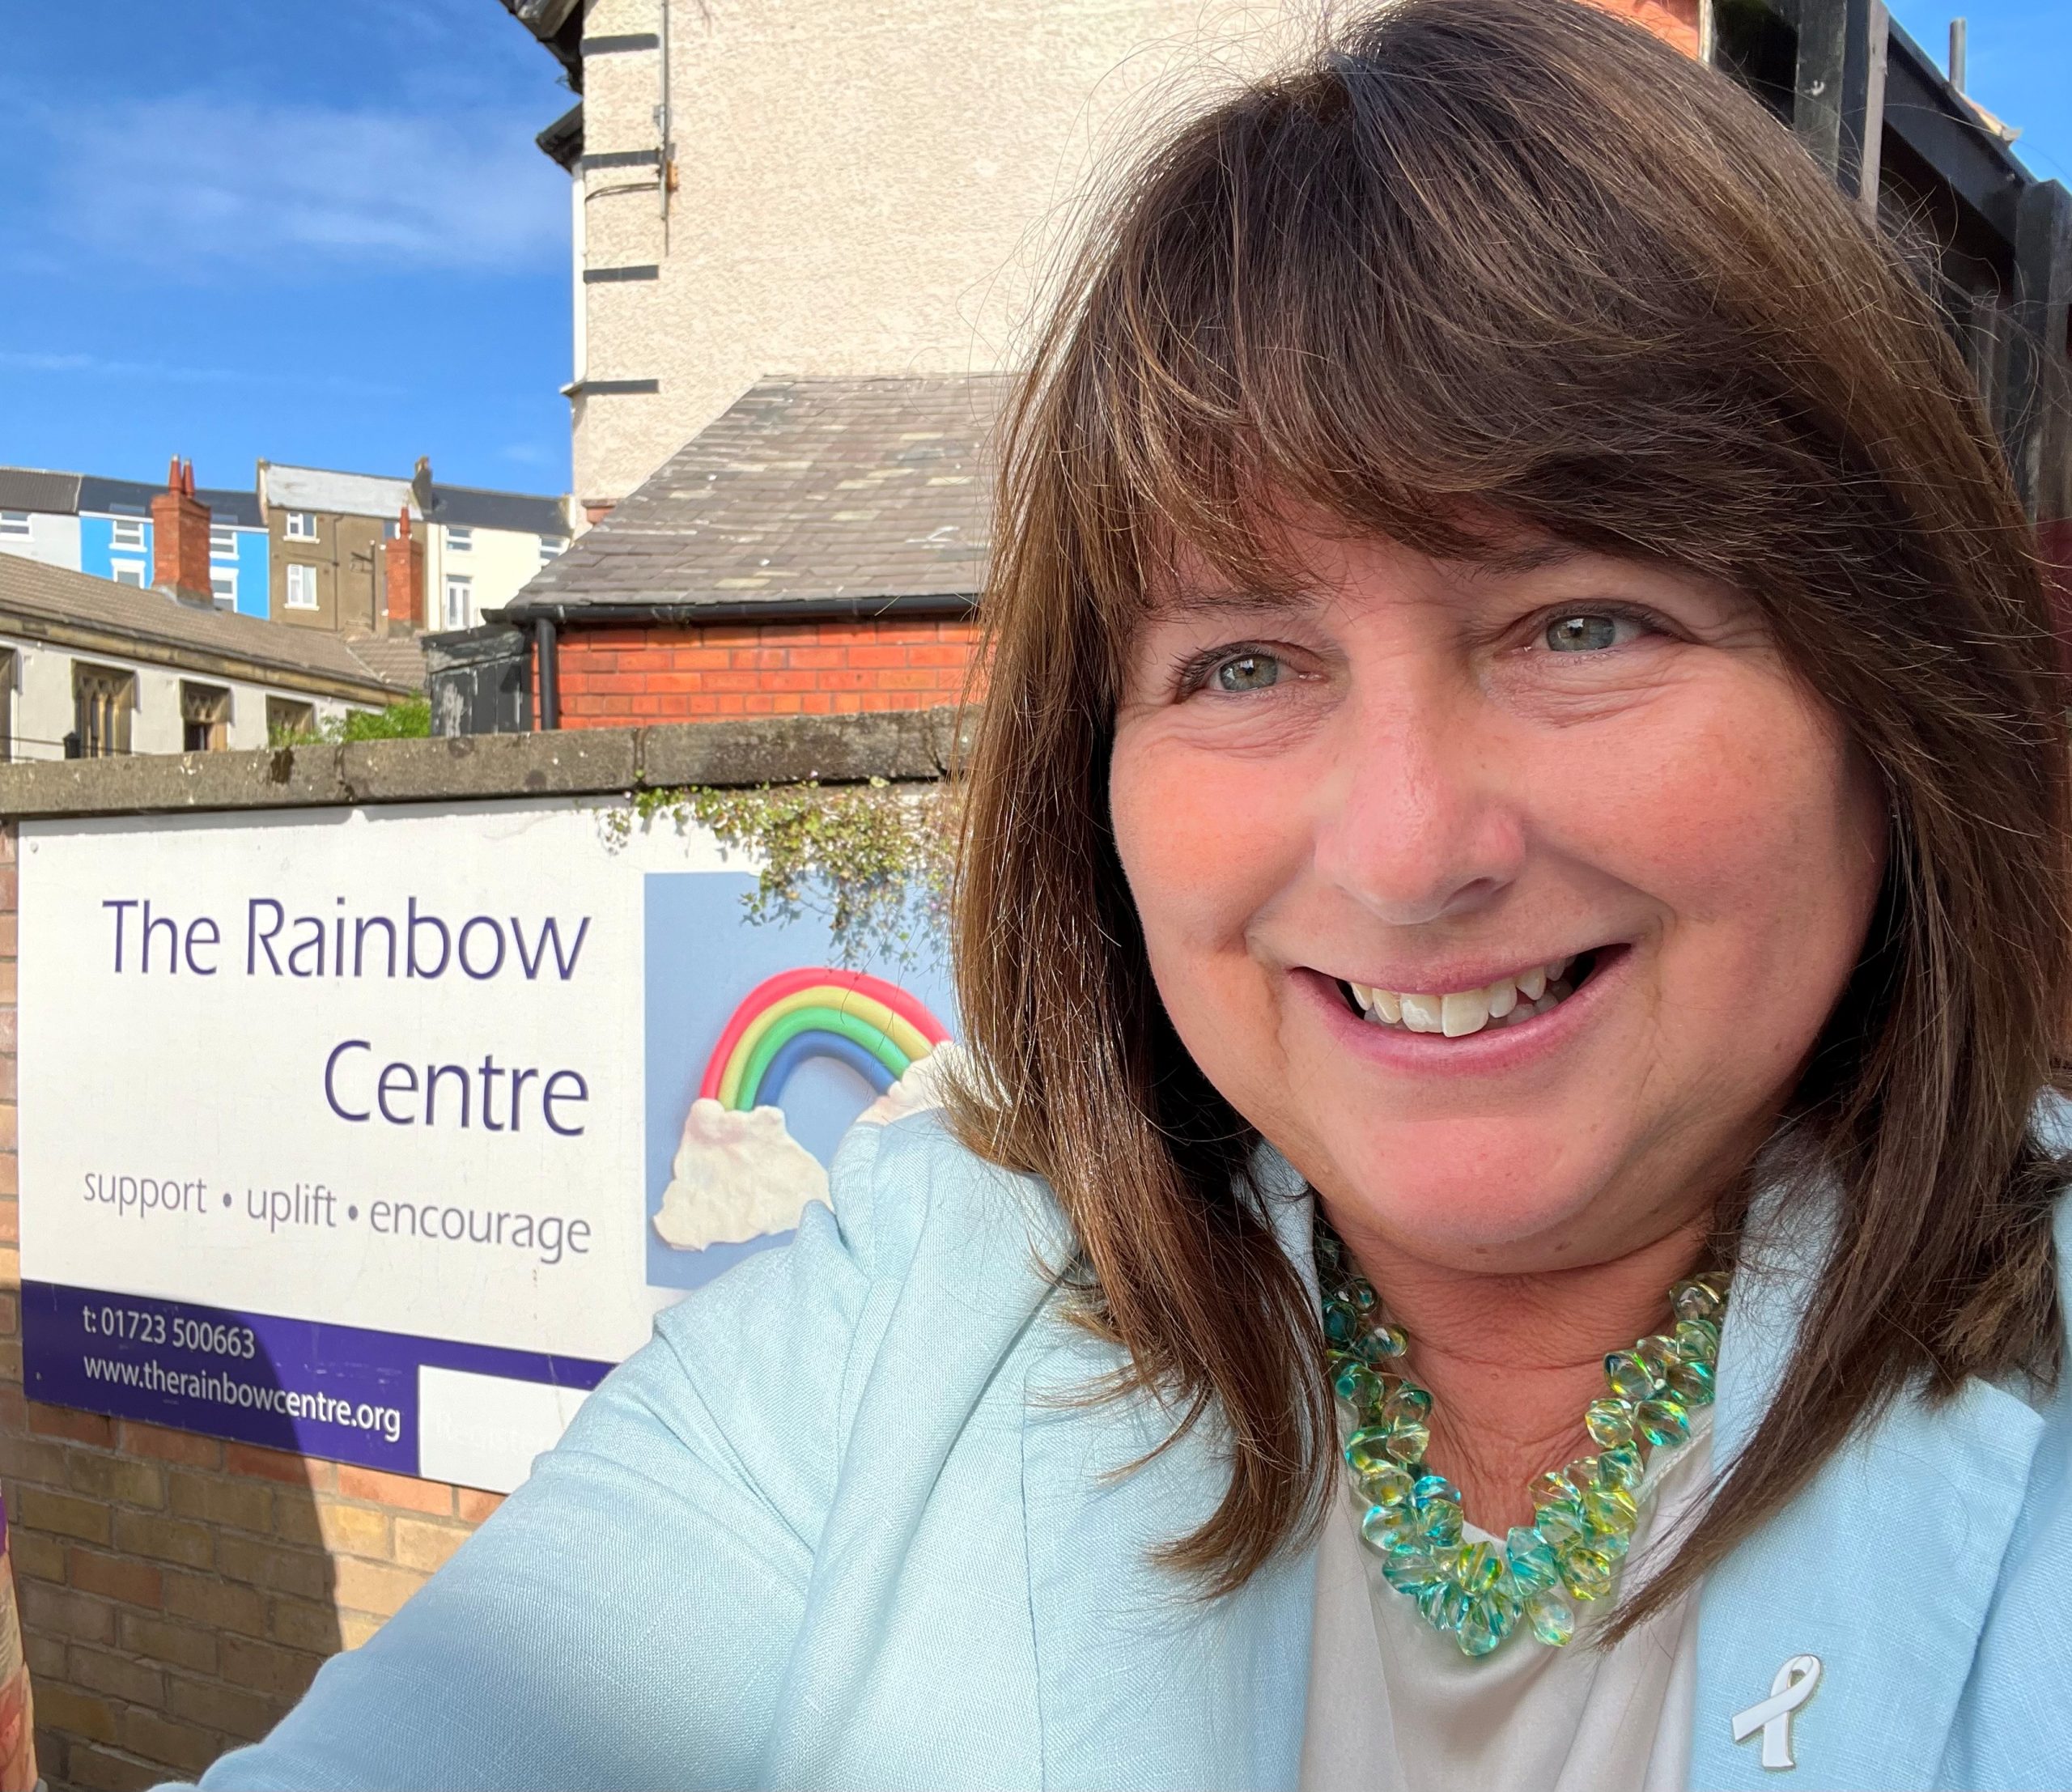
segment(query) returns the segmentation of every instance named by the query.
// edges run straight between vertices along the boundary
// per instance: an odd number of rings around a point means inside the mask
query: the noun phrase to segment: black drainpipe
[[[543,616],[536,623],[536,651],[537,657],[540,711],[538,727],[542,731],[557,730],[559,726],[557,632],[555,621]]]

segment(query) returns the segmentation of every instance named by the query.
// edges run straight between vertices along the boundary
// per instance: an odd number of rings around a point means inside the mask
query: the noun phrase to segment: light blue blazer
[[[1119,1480],[1166,1430],[1149,1403],[1074,1403],[1115,1355],[1065,1322],[1043,1267],[1066,1259],[1069,1234],[1042,1187],[982,1165],[927,1114],[851,1133],[835,1165],[833,1210],[811,1208],[792,1245],[762,1254],[662,1316],[655,1340],[605,1382],[530,1479],[377,1637],[333,1661],[270,1739],[219,1762],[206,1787],[1287,1788],[1296,1785],[1303,1733],[1316,1551],[1293,1554],[1224,1600],[1191,1604],[1147,1552],[1206,1517],[1222,1486],[1212,1438],[1198,1434]],[[1690,1784],[1695,1788],[2072,1788],[2072,1405],[1974,1383],[1940,1409],[1903,1402],[1828,1463],[1815,1483],[1705,1582]],[[1807,1255],[1743,1266],[1720,1361],[1715,1459],[1730,1460],[1762,1410],[1807,1285]],[[1764,1700],[1789,1658],[1817,1655],[1823,1675],[1790,1727],[1794,1769],[1765,1771],[1758,1736],[1734,1743],[1732,1716]],[[1268,1161],[1284,1242],[1306,1264],[1310,1210],[1285,1164]]]

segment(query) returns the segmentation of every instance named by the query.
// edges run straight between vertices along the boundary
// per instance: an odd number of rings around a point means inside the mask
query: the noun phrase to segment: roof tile
[[[1002,375],[962,377],[804,378],[762,380],[524,588],[503,613],[519,618],[544,606],[630,604],[787,603],[830,597],[864,599],[976,595],[990,544],[987,445],[1010,381]]]

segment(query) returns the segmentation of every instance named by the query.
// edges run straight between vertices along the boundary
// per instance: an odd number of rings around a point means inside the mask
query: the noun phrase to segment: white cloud
[[[185,96],[45,113],[39,121],[49,153],[49,229],[79,247],[181,278],[256,274],[287,280],[423,269],[492,272],[558,265],[567,255],[567,185],[532,141],[542,121],[503,107],[410,114],[311,105],[272,105]]]

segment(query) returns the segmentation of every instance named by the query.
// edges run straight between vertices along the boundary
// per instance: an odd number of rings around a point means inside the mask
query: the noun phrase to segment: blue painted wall
[[[100,578],[113,579],[117,564],[142,564],[144,584],[151,582],[153,527],[148,520],[82,512],[80,517],[81,571]],[[211,554],[211,568],[234,567],[236,571],[236,607],[238,613],[264,618],[270,615],[270,538],[266,529],[240,528],[234,529],[236,552],[234,560]],[[141,532],[142,548],[114,546],[117,523],[134,523]]]
[[[118,565],[142,565],[144,584],[150,584],[151,529],[148,518],[117,517],[108,515],[82,512],[80,518],[81,563],[79,570],[98,578],[113,579]],[[117,521],[127,525],[134,541],[140,533],[142,546],[125,546],[118,550],[113,544]]]

